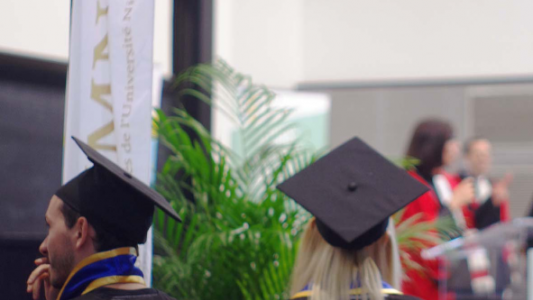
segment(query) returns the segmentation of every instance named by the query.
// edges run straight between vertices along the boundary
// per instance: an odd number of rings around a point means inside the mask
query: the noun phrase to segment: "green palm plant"
[[[402,221],[402,216],[405,210],[402,210],[393,216],[393,220],[396,225],[396,237],[399,248],[400,259],[404,270],[414,269],[423,274],[427,275],[425,267],[415,260],[411,258],[411,253],[418,253],[422,250],[432,246],[440,244],[450,240],[450,238],[460,235],[460,232],[451,216],[442,217],[433,222],[423,221],[422,213],[416,214]]]
[[[309,215],[275,188],[278,183],[309,164],[316,156],[297,139],[284,144],[276,141],[277,137],[291,130],[296,130],[295,126],[287,120],[291,110],[271,106],[274,94],[266,88],[252,84],[249,78],[234,71],[220,60],[214,65],[199,65],[188,70],[178,77],[176,84],[183,96],[191,96],[215,106],[234,122],[242,148],[237,151],[228,149],[212,138],[208,131],[184,110],[176,109],[173,116],[167,116],[158,110],[155,127],[160,139],[173,153],[158,176],[158,190],[175,206],[184,223],[175,223],[159,212],[156,219],[156,246],[161,255],[154,257],[154,271],[155,285],[180,299],[280,299],[288,297],[285,293],[296,252],[295,242]]]
[[[158,175],[157,190],[169,200],[184,222],[177,223],[158,210],[155,219],[155,250],[153,274],[155,287],[165,291],[178,299],[288,299],[287,289],[297,250],[297,242],[310,215],[276,189],[276,185],[313,162],[318,155],[297,137],[281,143],[277,138],[293,130],[298,137],[298,128],[288,120],[291,110],[272,106],[274,94],[265,87],[253,84],[249,77],[236,72],[221,60],[211,65],[199,65],[191,68],[178,76],[175,85],[181,96],[191,97],[207,103],[223,113],[234,125],[239,146],[237,150],[227,148],[218,141],[198,122],[184,110],[176,108],[170,116],[159,110],[153,124],[162,144],[173,152]],[[436,229],[435,225],[406,220],[398,231],[399,244],[410,251],[424,245],[412,242],[427,239],[434,241],[435,237],[427,232]],[[415,161],[408,159],[396,162],[403,167],[412,166]]]

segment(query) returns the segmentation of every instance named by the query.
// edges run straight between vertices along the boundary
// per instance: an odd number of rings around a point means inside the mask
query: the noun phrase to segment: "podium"
[[[439,300],[472,300],[476,299],[503,300],[533,300],[533,218],[519,218],[507,223],[496,224],[482,231],[475,232],[434,247],[422,251],[422,258],[428,260],[438,260],[439,266],[440,278],[438,282],[439,290]]]

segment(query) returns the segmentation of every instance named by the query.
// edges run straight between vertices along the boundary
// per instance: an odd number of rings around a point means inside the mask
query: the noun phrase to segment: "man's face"
[[[66,226],[65,219],[61,210],[63,203],[57,196],[53,196],[50,202],[45,216],[48,229],[48,234],[47,236],[40,246],[39,250],[48,260],[50,264],[50,283],[56,288],[60,289],[66,281],[70,273],[74,267],[74,255],[72,241],[72,230]]]
[[[480,140],[476,140],[471,143],[466,158],[472,174],[477,176],[480,175],[486,175],[490,170],[492,162],[491,149],[491,145],[489,141],[482,139]]]

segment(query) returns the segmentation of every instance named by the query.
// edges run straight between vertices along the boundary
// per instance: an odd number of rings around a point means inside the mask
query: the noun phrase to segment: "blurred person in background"
[[[464,208],[464,212],[467,228],[483,229],[493,224],[500,222],[505,222],[510,220],[509,204],[509,186],[514,176],[508,173],[500,180],[494,180],[489,178],[492,164],[492,144],[486,139],[477,137],[469,140],[465,143],[465,171],[459,174],[461,179],[471,177],[474,179],[475,194],[472,202]]]
[[[457,210],[452,210],[457,225],[464,231],[468,231],[474,229],[483,229],[495,223],[502,221],[507,221],[510,219],[509,212],[508,197],[509,199],[508,187],[512,180],[512,175],[508,174],[500,181],[493,181],[488,178],[492,162],[491,145],[487,139],[481,138],[472,138],[465,143],[464,159],[466,169],[458,174],[453,174],[443,171],[433,177],[437,194],[442,203],[451,203],[455,190],[461,188],[460,183],[465,180],[472,180],[474,191],[471,202],[461,208],[461,213]]]
[[[410,175],[430,188],[430,192],[426,193],[407,206],[402,216],[402,221],[409,219],[415,215],[419,216],[418,222],[423,221],[429,222],[436,221],[438,217],[452,215],[457,222],[456,217],[462,217],[462,207],[468,204],[474,196],[473,180],[468,178],[458,183],[448,199],[440,199],[435,190],[435,175],[452,177],[443,169],[455,160],[460,152],[458,143],[453,137],[453,129],[448,122],[436,119],[429,119],[421,122],[416,127],[408,147],[407,156],[418,159],[418,163],[413,170],[409,171]],[[406,294],[415,296],[425,299],[438,299],[438,280],[442,279],[443,274],[439,274],[438,261],[426,261],[421,258],[419,253],[410,253],[411,259],[425,267],[424,273],[413,269],[406,272],[406,278],[402,284],[402,289]],[[435,245],[425,245],[430,247]]]
[[[508,221],[510,217],[508,200],[509,196],[508,187],[512,180],[512,175],[508,174],[501,180],[497,181],[490,180],[488,176],[492,163],[491,144],[487,139],[476,137],[465,142],[464,155],[465,169],[457,175],[444,172],[435,175],[433,179],[437,194],[442,203],[449,203],[457,189],[461,188],[461,181],[472,180],[474,192],[469,203],[462,206],[461,211],[451,210],[457,225],[464,235],[474,234],[477,230],[481,230],[495,223]],[[475,294],[482,294],[495,293],[502,284],[501,278],[498,282],[489,274],[490,260],[486,252],[481,250],[470,253],[466,258],[466,265],[455,270],[454,280],[448,283],[448,288],[458,290],[470,289]],[[498,266],[505,264],[499,259],[492,262]],[[471,283],[465,286],[467,282]]]

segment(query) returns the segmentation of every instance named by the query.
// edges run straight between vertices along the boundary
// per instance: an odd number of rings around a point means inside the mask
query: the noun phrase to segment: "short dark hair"
[[[67,204],[63,202],[61,206],[61,210],[63,214],[66,226],[70,229],[74,226],[77,221],[81,216],[81,214],[72,208]]]
[[[109,233],[102,228],[92,225],[96,233],[96,239],[94,239],[95,251],[98,252],[106,251],[122,247],[134,247],[138,250],[138,244],[134,242],[125,239],[117,237]],[[64,216],[66,226],[70,229],[75,225],[78,219],[83,216],[79,212],[75,210],[69,205],[63,202],[63,205],[61,206],[61,210]]]
[[[421,175],[426,178],[431,178],[433,169],[443,165],[442,156],[445,143],[453,137],[453,130],[450,124],[445,121],[437,119],[428,119],[419,123],[415,129],[407,151],[407,156],[409,156],[420,160],[419,164],[416,166]]]

